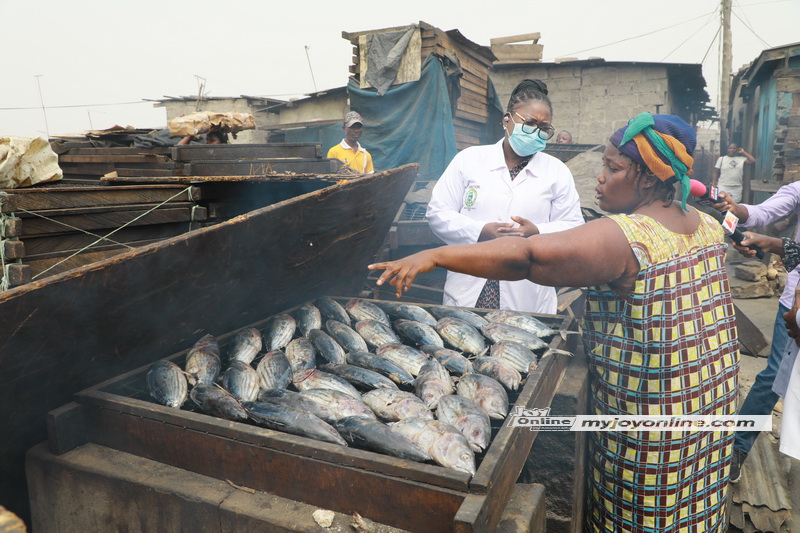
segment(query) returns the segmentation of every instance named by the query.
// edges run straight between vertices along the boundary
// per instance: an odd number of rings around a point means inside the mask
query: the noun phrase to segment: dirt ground
[[[747,299],[735,297],[734,301],[737,306],[763,333],[770,343],[779,300],[778,296],[771,297]],[[760,352],[761,357],[742,355],[740,361],[740,398],[743,400],[754,381],[757,374],[765,367],[770,347],[769,345]],[[788,470],[785,474],[792,503],[793,523],[800,523],[800,461],[792,459],[788,462],[789,466]],[[774,446],[776,453],[779,445],[782,403],[780,401],[773,412],[773,428],[771,432],[760,436],[759,439],[767,438]]]

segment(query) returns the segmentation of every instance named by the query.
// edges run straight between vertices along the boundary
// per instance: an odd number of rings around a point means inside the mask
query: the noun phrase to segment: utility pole
[[[731,6],[732,0],[721,0],[722,49],[721,68],[719,92],[720,128],[720,154],[724,151],[730,142],[728,131],[729,126],[728,121],[730,96],[732,61],[731,13]]]

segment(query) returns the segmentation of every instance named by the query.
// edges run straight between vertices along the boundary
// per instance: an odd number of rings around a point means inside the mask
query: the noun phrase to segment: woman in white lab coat
[[[426,215],[432,232],[447,244],[469,244],[505,236],[524,236],[556,232],[578,226],[584,222],[580,209],[580,201],[571,172],[560,160],[542,152],[555,130],[552,125],[552,107],[545,84],[539,80],[525,79],[513,90],[502,121],[506,135],[496,144],[470,147],[457,154],[434,187]],[[538,285],[526,280],[504,281],[488,280],[448,271],[444,291],[443,304],[451,306],[508,309],[536,313],[555,314],[557,305],[555,288]]]

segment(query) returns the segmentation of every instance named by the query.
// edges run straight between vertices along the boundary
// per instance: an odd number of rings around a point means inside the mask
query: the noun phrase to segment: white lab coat
[[[775,391],[783,397],[783,408],[780,445],[781,452],[794,458],[800,460],[800,357],[798,357],[798,347],[794,339],[790,337],[787,343],[787,348],[783,358],[789,361],[793,361],[787,386],[785,391]],[[800,312],[794,317],[800,327]]]
[[[496,144],[470,147],[457,154],[434,186],[426,215],[432,232],[447,244],[476,244],[484,224],[491,222],[513,222],[510,216],[520,216],[534,222],[542,234],[562,231],[584,223],[580,208],[580,201],[571,172],[560,160],[541,152],[535,155],[512,182],[503,154],[501,141]],[[526,280],[500,282],[500,308],[536,313],[556,314],[557,302],[554,288],[540,286]],[[451,306],[474,307],[486,280],[459,273],[448,272],[444,290],[443,304]]]

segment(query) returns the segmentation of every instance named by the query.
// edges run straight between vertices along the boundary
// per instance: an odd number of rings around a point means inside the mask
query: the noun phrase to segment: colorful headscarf
[[[628,125],[616,131],[610,138],[610,142],[624,154],[648,169],[661,180],[669,183],[680,180],[682,191],[682,208],[686,210],[686,200],[689,194],[693,160],[692,154],[696,146],[696,134],[693,128],[681,118],[674,115],[652,115],[648,113],[641,113],[629,121]]]

